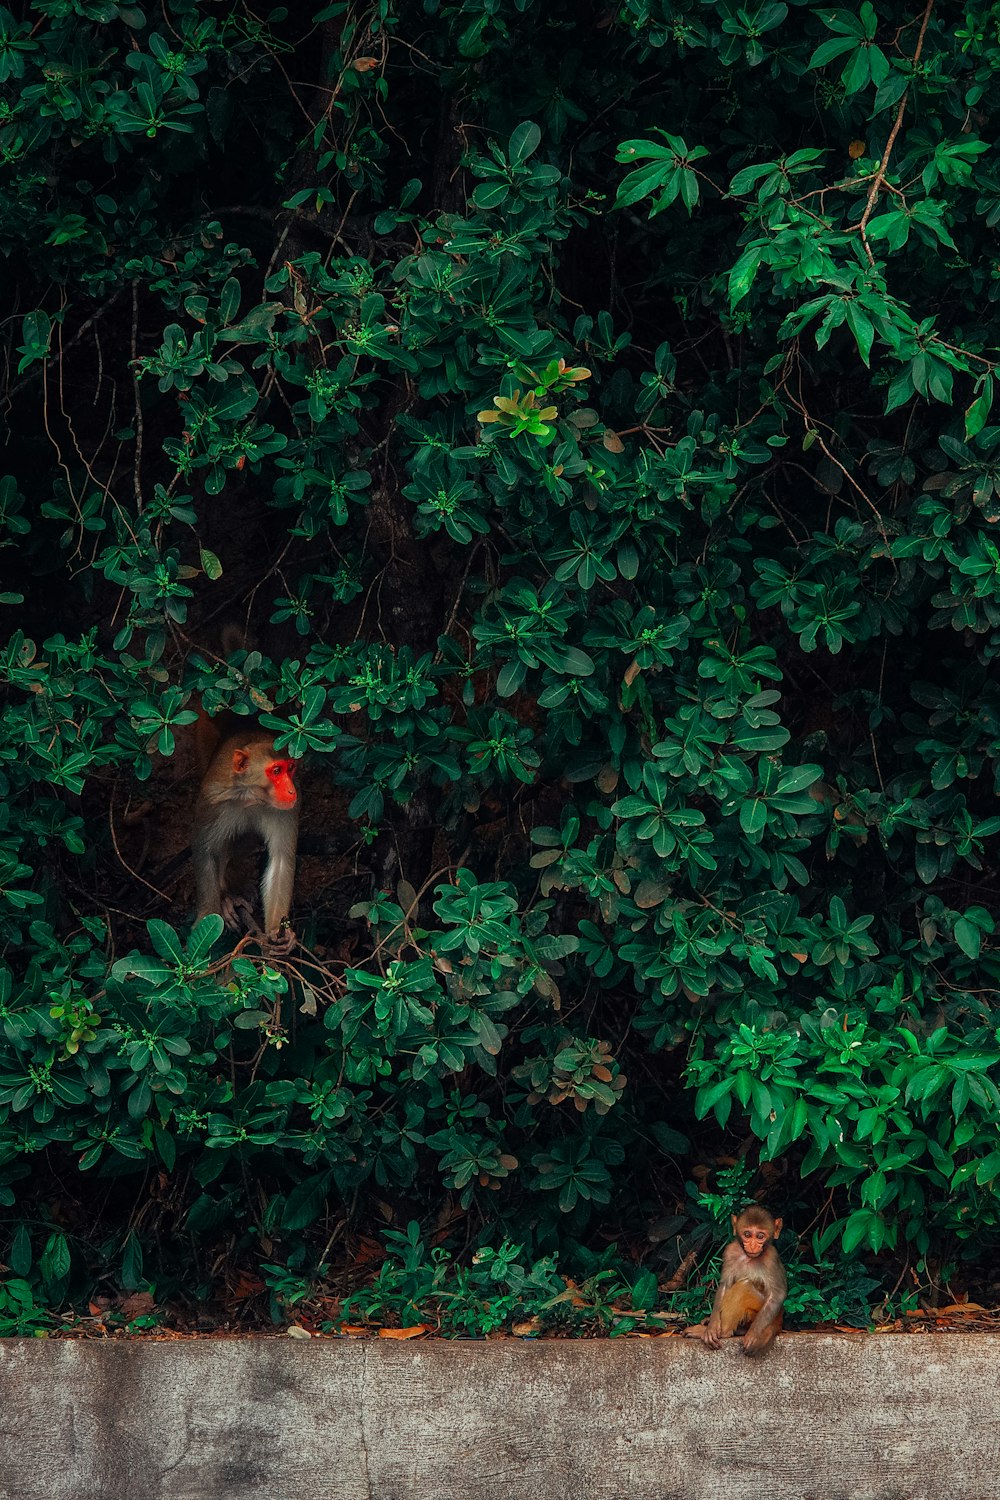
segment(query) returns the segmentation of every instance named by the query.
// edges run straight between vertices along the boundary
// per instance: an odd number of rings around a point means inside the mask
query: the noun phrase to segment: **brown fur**
[[[247,721],[235,720],[238,728],[211,747],[213,735],[220,733],[211,719],[197,742],[199,759],[211,750],[194,811],[192,849],[197,887],[198,918],[214,912],[220,914],[229,928],[238,928],[251,911],[248,902],[229,893],[226,876],[230,855],[244,843],[258,841],[267,845],[267,860],[261,885],[264,919],[264,933],[273,949],[288,952],[296,939],[287,923],[293,891],[299,808],[291,778],[294,763],[275,753],[273,737]]]
[[[743,1353],[750,1355],[766,1350],[783,1324],[783,1303],[788,1289],[784,1269],[773,1242],[780,1234],[782,1222],[759,1205],[753,1205],[732,1218],[734,1238],[724,1252],[721,1273],[709,1322],[685,1329],[686,1335],[697,1338],[712,1348],[718,1348],[722,1339],[731,1337],[748,1324],[743,1340]]]

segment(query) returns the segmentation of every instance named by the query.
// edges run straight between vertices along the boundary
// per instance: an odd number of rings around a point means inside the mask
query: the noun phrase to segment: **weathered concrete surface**
[[[562,1342],[415,1343],[267,1340],[108,1343],[0,1340],[0,1500],[697,1500],[993,1500],[1000,1489],[1000,1339],[990,1336],[799,1335],[780,1339],[766,1359],[750,1364],[735,1346],[715,1352],[681,1339]]]

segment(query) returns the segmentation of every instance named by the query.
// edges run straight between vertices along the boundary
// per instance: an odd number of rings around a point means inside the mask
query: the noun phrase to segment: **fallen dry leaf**
[[[118,1307],[123,1316],[129,1321],[141,1316],[146,1316],[155,1309],[155,1301],[152,1295],[147,1291],[138,1291],[123,1297],[118,1303]]]
[[[355,1266],[363,1266],[375,1261],[381,1262],[385,1257],[384,1247],[376,1240],[363,1236],[357,1241],[353,1254],[353,1262]]]
[[[266,1289],[264,1281],[259,1277],[246,1271],[240,1270],[237,1275],[231,1294],[234,1299],[241,1300],[258,1295]]]
[[[430,1330],[431,1325],[422,1324],[400,1329],[383,1328],[378,1331],[378,1337],[397,1340],[405,1340],[421,1336]]]

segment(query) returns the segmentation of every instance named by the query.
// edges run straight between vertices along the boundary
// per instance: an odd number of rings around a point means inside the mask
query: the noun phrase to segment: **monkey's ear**
[[[780,1235],[783,1224],[783,1219],[779,1217],[774,1219],[774,1231],[773,1238],[776,1240]]]
[[[235,749],[232,754],[232,769],[234,774],[242,774],[246,771],[250,761],[250,757],[249,752],[244,749]]]
[[[735,1237],[737,1231],[738,1215],[732,1213],[731,1218],[732,1229]]]

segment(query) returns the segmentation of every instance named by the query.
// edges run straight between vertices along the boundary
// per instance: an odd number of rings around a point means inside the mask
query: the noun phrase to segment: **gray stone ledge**
[[[716,1352],[682,1339],[462,1343],[267,1339],[105,1342],[0,1340],[0,1500],[731,1500],[993,1500],[1000,1489],[1000,1341],[993,1335],[803,1335],[780,1338],[764,1360],[746,1361],[735,1344]]]

